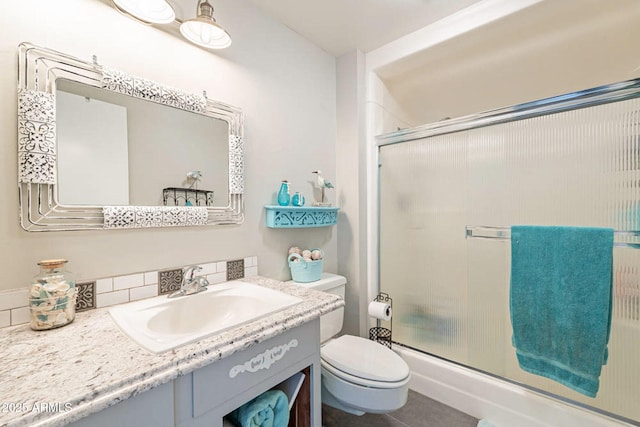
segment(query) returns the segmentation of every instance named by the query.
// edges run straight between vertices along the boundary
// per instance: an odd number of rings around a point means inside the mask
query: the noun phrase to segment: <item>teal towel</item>
[[[518,362],[523,370],[552,379],[589,397],[595,397],[599,387],[599,378],[603,364],[607,362],[607,346],[610,330],[612,299],[613,230],[601,228],[521,226],[512,226],[511,231],[511,248],[512,252],[511,271],[510,309],[513,332],[512,341],[517,353]]]
[[[496,427],[495,425],[487,420],[483,419],[482,419],[478,421],[477,427]]]
[[[285,393],[279,390],[271,390],[261,394],[257,397],[241,406],[230,414],[230,418],[238,425],[242,427],[287,427],[289,420],[289,406],[287,397]]]

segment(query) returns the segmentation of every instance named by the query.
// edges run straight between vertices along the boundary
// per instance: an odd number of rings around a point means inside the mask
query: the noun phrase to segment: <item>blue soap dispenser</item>
[[[278,204],[281,206],[288,206],[290,202],[289,184],[287,180],[283,180],[280,187],[277,198]]]

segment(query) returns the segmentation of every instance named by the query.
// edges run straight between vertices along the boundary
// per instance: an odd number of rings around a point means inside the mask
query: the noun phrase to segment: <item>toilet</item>
[[[344,313],[344,307],[320,317],[321,333],[322,403],[352,414],[359,415],[366,413],[387,413],[401,408],[407,401],[410,372],[409,367],[403,359],[389,348],[378,343],[361,337],[346,335],[334,338],[342,329]],[[308,283],[289,282],[298,286],[338,295],[344,299],[345,294],[346,278],[338,275],[323,273],[320,280]]]

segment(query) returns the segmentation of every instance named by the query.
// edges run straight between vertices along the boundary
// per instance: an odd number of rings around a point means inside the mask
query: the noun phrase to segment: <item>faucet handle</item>
[[[196,278],[197,281],[200,289],[203,290],[207,288],[210,284],[206,277],[202,276],[200,276]]]
[[[183,278],[192,281],[194,278],[195,273],[200,271],[202,270],[202,266],[197,265],[193,265],[191,266],[185,267],[183,270]]]

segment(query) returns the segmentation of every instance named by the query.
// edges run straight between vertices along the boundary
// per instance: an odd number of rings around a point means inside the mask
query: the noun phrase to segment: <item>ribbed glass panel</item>
[[[511,342],[509,306],[510,245],[508,239],[465,238],[465,226],[506,227],[517,224],[599,226],[631,231],[640,229],[640,100],[622,101],[380,147],[380,289],[390,294],[394,302],[393,341],[631,419],[640,420],[640,249],[617,247],[614,251],[614,307],[608,364],[603,367],[600,390],[596,399],[586,397],[550,380],[524,372],[519,368]],[[617,235],[616,242],[640,243],[638,237]]]

